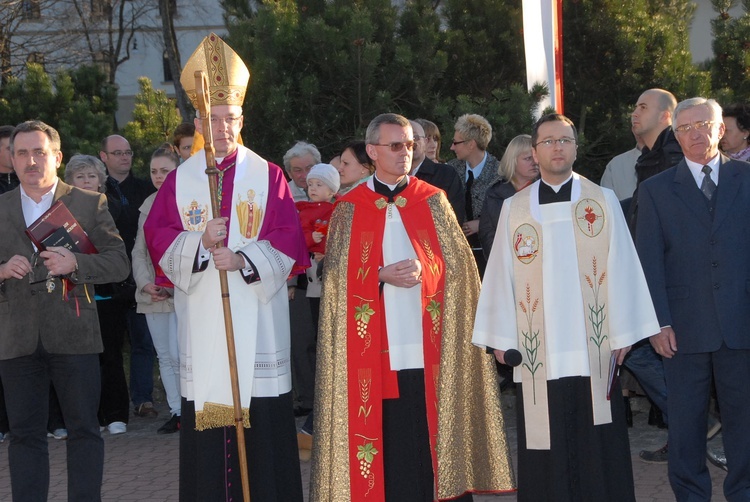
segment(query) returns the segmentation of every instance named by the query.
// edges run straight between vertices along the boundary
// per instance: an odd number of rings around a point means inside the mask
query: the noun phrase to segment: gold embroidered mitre
[[[250,71],[235,51],[230,47],[215,33],[211,33],[203,39],[186,63],[181,75],[180,81],[188,97],[195,108],[197,108],[196,85],[194,73],[200,70],[206,71],[208,76],[210,100],[212,106],[219,105],[235,105],[242,106],[250,76]]]

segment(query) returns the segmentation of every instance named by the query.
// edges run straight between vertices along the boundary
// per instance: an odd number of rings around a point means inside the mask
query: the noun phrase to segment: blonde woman
[[[535,181],[539,175],[539,168],[533,159],[532,152],[531,136],[524,134],[512,139],[508,145],[499,165],[499,173],[502,179],[490,187],[486,192],[479,224],[479,235],[485,257],[489,258],[503,201]]]

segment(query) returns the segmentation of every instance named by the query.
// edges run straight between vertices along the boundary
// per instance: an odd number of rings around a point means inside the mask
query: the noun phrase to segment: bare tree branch
[[[193,109],[189,101],[180,81],[180,76],[182,72],[182,68],[179,50],[174,25],[174,18],[170,0],[159,0],[159,11],[162,21],[162,37],[168,61],[176,96],[178,108],[182,117],[182,121],[188,121],[194,116]]]

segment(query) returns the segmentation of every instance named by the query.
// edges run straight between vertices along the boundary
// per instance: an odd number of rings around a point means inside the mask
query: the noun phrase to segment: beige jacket
[[[150,211],[157,193],[153,193],[144,201],[140,208],[139,227],[132,253],[132,260],[133,274],[137,288],[135,297],[137,302],[137,312],[145,314],[152,313],[165,313],[174,312],[174,300],[172,296],[166,300],[152,303],[151,296],[142,290],[148,284],[154,282],[155,272],[153,264],[149,255],[144,235],[143,226]]]

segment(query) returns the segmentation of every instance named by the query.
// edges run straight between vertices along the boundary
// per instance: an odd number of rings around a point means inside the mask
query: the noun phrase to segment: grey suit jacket
[[[731,349],[750,349],[750,204],[750,164],[722,157],[713,215],[705,198],[697,185],[684,160],[675,166],[642,182],[639,188],[639,215],[637,225],[636,244],[660,324],[673,326],[680,353],[712,352],[719,349],[723,341]]]
[[[55,291],[47,293],[45,281],[30,285],[29,276],[20,279],[9,279],[0,284],[0,361],[32,354],[37,348],[40,341],[46,352],[57,354],[84,354],[97,353],[103,350],[92,286],[88,286],[89,302],[83,284],[100,284],[123,281],[128,275],[130,267],[123,243],[108,210],[105,196],[78,189],[59,181],[53,199],[63,201],[97,248],[98,254],[77,254],[78,266],[78,285],[68,293],[68,299],[63,299],[61,281],[55,278]],[[34,249],[24,231],[26,227],[22,210],[20,189],[0,196],[0,263],[4,263],[17,254],[31,259]],[[34,277],[43,279],[47,272],[40,257],[37,261]]]
[[[480,218],[486,192],[494,184],[502,179],[498,171],[500,161],[487,151],[487,160],[479,177],[474,180],[471,190],[472,204],[472,208],[475,220]],[[466,189],[466,162],[458,159],[453,159],[447,163],[455,169],[460,178],[464,194]],[[459,223],[464,223],[460,220]]]

